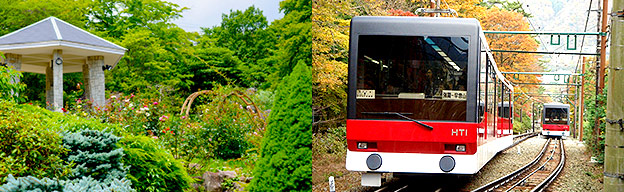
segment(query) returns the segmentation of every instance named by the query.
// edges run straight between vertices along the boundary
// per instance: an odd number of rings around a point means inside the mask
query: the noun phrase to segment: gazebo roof
[[[107,65],[115,66],[124,54],[126,49],[90,33],[55,17],[49,17],[45,19],[13,32],[0,37],[0,51],[7,53],[22,54],[22,71],[28,72],[41,73],[45,74],[45,70],[52,57],[53,50],[58,49],[63,49],[64,73],[81,72],[87,56],[94,56],[99,55],[104,56],[104,64]]]

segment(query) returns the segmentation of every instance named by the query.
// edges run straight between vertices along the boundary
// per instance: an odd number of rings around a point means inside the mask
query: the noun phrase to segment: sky
[[[239,10],[243,11],[252,5],[262,10],[264,15],[269,23],[275,20],[283,17],[283,13],[280,13],[279,8],[279,4],[280,0],[165,0],[180,5],[180,6],[190,8],[182,12],[182,17],[173,21],[177,25],[187,31],[194,31],[198,32],[201,31],[200,27],[206,28],[220,25],[222,18],[222,14],[229,14],[230,10]]]

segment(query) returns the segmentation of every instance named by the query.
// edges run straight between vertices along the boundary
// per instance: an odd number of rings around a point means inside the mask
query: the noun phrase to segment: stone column
[[[60,112],[63,107],[63,69],[62,50],[54,50],[52,59],[50,65],[47,66],[46,73],[46,96],[47,108],[50,110]]]
[[[7,67],[12,68],[17,71],[21,71],[21,67],[22,63],[21,61],[22,59],[22,55],[18,54],[7,53],[5,56],[6,56],[5,62],[7,63]],[[13,84],[18,83],[20,83],[20,79],[19,76],[12,78],[9,83]],[[16,93],[12,90],[11,93],[12,95]]]
[[[6,56],[6,62],[8,65],[8,67],[13,67],[13,69],[17,71],[21,71],[21,67],[22,63],[21,61],[22,59],[22,55],[18,54],[7,53],[5,56]],[[19,77],[16,77],[15,79],[14,77],[10,83],[19,83],[20,81]]]
[[[83,66],[83,75],[85,94],[86,98],[93,102],[93,106],[103,106],[106,104],[105,97],[105,80],[104,71],[102,68],[104,65],[104,56],[88,56],[86,62]]]

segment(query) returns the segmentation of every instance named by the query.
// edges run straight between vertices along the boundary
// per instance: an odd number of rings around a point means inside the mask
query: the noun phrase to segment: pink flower
[[[209,139],[210,143],[212,140],[210,137]]]
[[[131,97],[129,98],[133,98],[135,96],[132,92],[131,94]]]
[[[153,105],[158,105],[158,102],[154,102]]]
[[[154,139],[158,139],[158,137],[156,136],[151,137]]]
[[[164,115],[160,117],[159,120],[159,121],[163,121],[163,122],[167,120],[168,120],[168,116]]]
[[[186,116],[182,116],[181,119],[186,119],[187,117]]]

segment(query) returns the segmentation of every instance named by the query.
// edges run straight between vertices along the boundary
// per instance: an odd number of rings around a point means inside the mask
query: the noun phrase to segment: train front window
[[[568,113],[567,109],[563,108],[546,108],[544,116],[544,124],[568,124]]]
[[[396,112],[413,119],[432,120],[466,121],[466,95],[469,37],[400,36],[378,35],[361,35],[358,42],[357,69],[356,118],[363,119],[403,119],[399,116],[385,115],[379,112]]]

